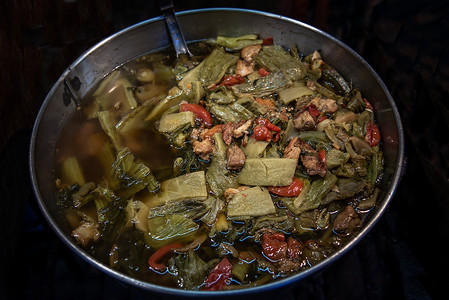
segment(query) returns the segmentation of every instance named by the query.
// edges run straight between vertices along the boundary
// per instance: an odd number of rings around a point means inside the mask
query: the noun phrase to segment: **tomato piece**
[[[262,125],[257,125],[254,129],[254,138],[258,141],[271,141],[272,137],[272,133],[270,131],[266,126]]]
[[[256,119],[256,124],[260,125],[264,125],[265,126],[270,130],[277,132],[279,132],[282,130],[279,127],[271,123],[268,119],[263,118],[260,118]]]
[[[232,269],[232,265],[227,258],[223,258],[214,268],[209,274],[205,282],[205,290],[211,290],[213,291],[218,290],[222,290],[225,285],[229,284],[231,276]]]
[[[292,183],[288,186],[272,187],[268,187],[269,192],[270,192],[277,195],[287,197],[295,197],[299,196],[304,185],[302,181],[294,176]]]
[[[273,37],[268,37],[264,39],[262,44],[266,46],[271,45],[273,45],[274,42]]]
[[[245,80],[242,76],[238,74],[233,74],[235,75],[229,75],[225,76],[220,84],[220,85],[229,86],[237,84],[244,83],[245,81]]]
[[[264,255],[269,259],[273,261],[278,261],[287,257],[287,242],[285,242],[285,237],[283,233],[276,232],[274,233],[268,232],[263,235],[262,240],[262,246]]]
[[[183,244],[179,243],[173,243],[162,247],[152,254],[148,260],[149,267],[155,271],[159,272],[161,273],[166,271],[167,267],[162,263],[161,262],[164,258],[174,250],[183,246]]]
[[[268,75],[269,74],[270,74],[268,71],[263,68],[260,68],[258,71],[258,73],[260,77],[264,77]]]
[[[367,126],[367,131],[365,135],[365,140],[371,147],[375,146],[380,143],[381,137],[380,132],[378,127],[374,122],[370,121]]]
[[[325,150],[323,149],[318,152],[318,153],[320,161],[324,164],[326,163]]]
[[[209,112],[202,106],[198,104],[190,103],[184,103],[180,105],[179,111],[182,112],[189,111],[193,113],[198,121],[202,123],[207,127],[211,127],[212,125],[212,118]]]

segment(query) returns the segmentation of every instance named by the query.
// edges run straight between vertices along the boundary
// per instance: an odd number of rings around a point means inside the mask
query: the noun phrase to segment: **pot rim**
[[[269,283],[260,286],[235,290],[219,291],[194,291],[165,287],[136,279],[115,270],[95,259],[73,242],[72,238],[67,236],[53,219],[44,202],[38,186],[35,165],[36,138],[40,123],[47,106],[56,89],[63,81],[72,69],[98,48],[110,41],[139,27],[163,20],[162,16],[152,18],[123,29],[100,41],[86,51],[73,62],[62,74],[50,90],[42,104],[33,127],[29,152],[29,169],[34,193],[41,211],[53,230],[68,247],[91,265],[101,270],[106,274],[127,284],[148,291],[169,295],[189,297],[213,297],[243,295],[265,292],[291,285],[327,267],[354,247],[372,228],[376,224],[383,214],[394,194],[405,169],[404,154],[404,142],[403,129],[399,113],[394,101],[384,83],[370,65],[357,53],[344,43],[331,35],[310,25],[304,23],[300,21],[276,14],[257,10],[225,7],[208,8],[189,10],[177,12],[177,16],[215,12],[237,12],[255,14],[282,20],[296,24],[325,37],[343,48],[358,60],[369,70],[383,90],[389,102],[394,115],[398,131],[398,141],[397,166],[392,177],[390,186],[381,205],[377,207],[375,212],[361,230],[344,246],[319,263],[308,269],[285,278],[281,278]]]

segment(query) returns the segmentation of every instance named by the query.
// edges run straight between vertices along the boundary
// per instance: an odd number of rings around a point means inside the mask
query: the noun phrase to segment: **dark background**
[[[367,237],[341,259],[325,270],[305,280],[292,290],[286,290],[277,299],[447,299],[447,284],[449,228],[449,144],[448,140],[449,116],[449,49],[447,39],[449,35],[449,6],[447,1],[365,0],[283,0],[277,1],[235,0],[221,1],[210,0],[184,1],[174,1],[177,11],[210,7],[234,7],[255,9],[284,15],[313,25],[335,36],[351,47],[370,63],[387,85],[399,109],[404,127],[406,143],[407,170],[387,211]],[[67,66],[91,46],[117,31],[144,20],[160,15],[157,1],[145,0],[114,0],[96,1],[80,0],[16,1],[0,0],[0,7],[0,294],[0,299],[143,299],[138,290],[123,285],[96,270],[72,253],[59,240],[43,219],[31,189],[28,167],[28,146],[32,127],[39,108],[49,90]]]

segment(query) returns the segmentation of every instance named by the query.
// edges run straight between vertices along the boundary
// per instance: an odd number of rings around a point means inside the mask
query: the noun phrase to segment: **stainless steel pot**
[[[119,66],[149,51],[169,46],[170,40],[162,17],[155,18],[130,27],[105,39],[86,52],[64,71],[47,96],[39,112],[32,134],[30,152],[30,167],[33,186],[39,205],[47,221],[66,245],[89,263],[111,276],[124,282],[147,291],[182,297],[235,296],[271,291],[274,289],[291,285],[329,265],[343,255],[365,236],[379,219],[391,200],[400,179],[404,163],[404,140],[401,122],[395,103],[381,79],[369,65],[356,53],[334,37],[301,22],[277,15],[256,11],[224,8],[226,9],[205,9],[181,12],[177,15],[187,41],[192,41],[213,38],[218,35],[233,36],[255,33],[265,37],[273,36],[276,43],[289,47],[295,43],[303,53],[310,53],[317,49],[321,49],[323,57],[346,78],[359,88],[375,107],[377,120],[380,126],[385,158],[385,174],[381,183],[380,202],[370,216],[364,228],[352,241],[330,257],[313,267],[295,275],[266,285],[249,289],[217,292],[194,292],[167,288],[141,281],[118,272],[101,263],[90,256],[74,242],[64,220],[57,212],[55,204],[54,178],[52,177],[53,155],[59,136],[74,110],[78,101],[82,98],[106,75]]]

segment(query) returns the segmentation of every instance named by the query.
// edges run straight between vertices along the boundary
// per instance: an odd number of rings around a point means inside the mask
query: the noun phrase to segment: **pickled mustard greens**
[[[66,218],[74,239],[96,259],[123,273],[151,283],[191,290],[222,290],[253,287],[300,272],[318,263],[345,245],[363,225],[379,194],[378,184],[383,172],[383,156],[380,144],[381,138],[371,104],[316,52],[303,56],[294,44],[290,50],[254,34],[238,37],[223,37],[194,44],[190,48],[196,55],[186,62],[175,61],[168,51],[147,54],[119,68],[107,76],[83,102],[81,110],[76,112],[59,141],[55,164],[57,198],[60,211]]]

